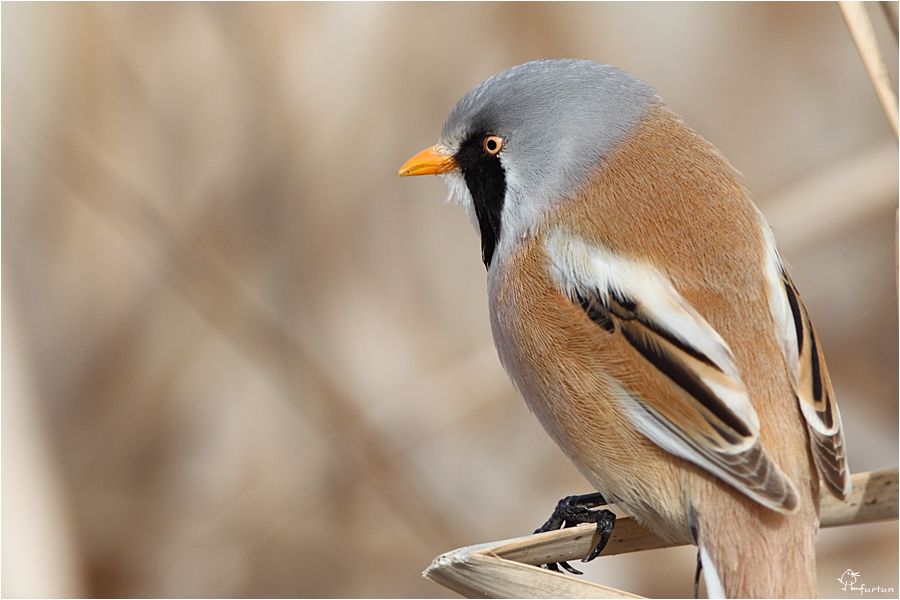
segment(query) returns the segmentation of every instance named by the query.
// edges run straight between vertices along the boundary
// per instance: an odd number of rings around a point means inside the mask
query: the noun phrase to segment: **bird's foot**
[[[615,514],[608,510],[590,510],[608,503],[599,492],[589,494],[568,496],[559,501],[549,519],[533,533],[541,533],[571,527],[583,523],[595,523],[600,540],[592,551],[582,562],[588,562],[596,558],[607,544],[615,522]],[[563,561],[559,563],[550,563],[542,566],[552,571],[559,572],[561,567],[570,573],[581,576],[582,572],[571,566],[568,562]]]

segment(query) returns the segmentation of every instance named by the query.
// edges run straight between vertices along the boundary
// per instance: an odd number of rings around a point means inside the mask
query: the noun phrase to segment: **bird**
[[[584,59],[542,59],[514,66],[473,87],[450,110],[437,143],[407,160],[397,176],[439,175],[478,231],[485,268],[491,329],[499,360],[543,428],[598,492],[592,505],[611,503],[664,539],[696,545],[708,597],[815,597],[817,593],[815,553],[821,485],[842,501],[852,492],[841,419],[819,340],[766,221],[736,171],[718,149],[685,124],[649,83],[612,66]]]

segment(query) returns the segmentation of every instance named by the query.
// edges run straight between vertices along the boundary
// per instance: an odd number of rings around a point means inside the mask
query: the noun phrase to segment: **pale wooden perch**
[[[534,566],[548,563],[580,559],[589,553],[598,540],[593,524],[584,524],[572,528],[508,540],[466,547],[440,555],[422,575],[466,597],[497,598],[637,598],[637,596]],[[898,519],[898,468],[873,473],[860,473],[852,477],[853,491],[847,502],[840,502],[826,492],[821,496],[821,527],[828,527]],[[666,542],[627,517],[619,517],[602,556],[681,545]]]

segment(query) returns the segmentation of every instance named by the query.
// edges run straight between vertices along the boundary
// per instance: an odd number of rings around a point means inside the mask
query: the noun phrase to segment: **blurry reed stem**
[[[839,1],[839,6],[881,103],[896,136],[898,136],[898,100],[893,89],[876,40],[874,32],[863,2],[857,1]]]

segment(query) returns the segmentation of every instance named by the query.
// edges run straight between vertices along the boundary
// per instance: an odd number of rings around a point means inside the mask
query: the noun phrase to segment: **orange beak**
[[[415,155],[411,158],[402,166],[397,174],[398,177],[413,176],[444,173],[450,171],[456,170],[457,166],[453,157],[445,153],[437,146],[432,146]]]

